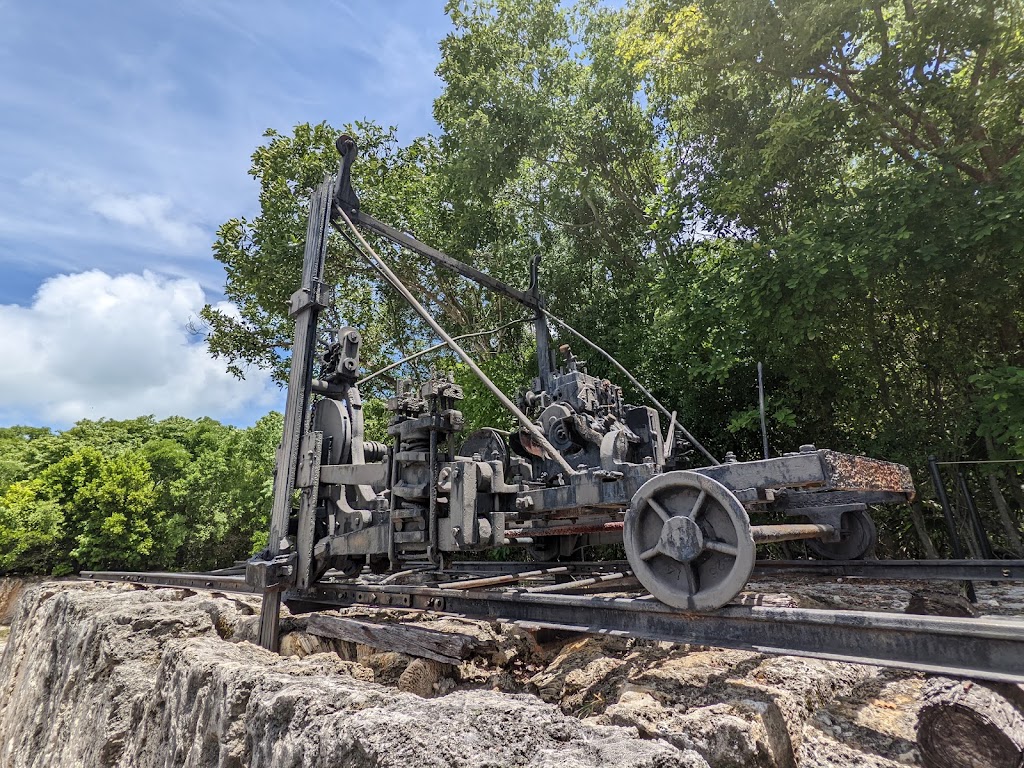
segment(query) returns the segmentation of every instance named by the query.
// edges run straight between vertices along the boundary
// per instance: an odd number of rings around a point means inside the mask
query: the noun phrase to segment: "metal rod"
[[[546,310],[542,310],[545,316],[559,324],[586,344],[606,358],[618,370],[667,417],[671,418],[671,412],[624,367],[610,354],[567,323]],[[688,432],[682,424],[677,421],[678,428],[687,440],[715,465],[721,464],[693,435]]]
[[[569,476],[576,475],[575,471],[562,456],[550,443],[539,428],[496,386],[471,357],[462,348],[437,322],[368,243],[343,210],[337,207],[335,209],[351,230],[368,254],[373,257],[387,280],[402,296],[439,337],[443,339],[508,411],[513,414],[536,442],[548,453],[550,458]]]
[[[769,450],[765,408],[765,397],[763,377],[763,366],[760,360],[757,364],[758,390],[759,396],[759,412],[763,446],[763,455],[764,459],[769,459]]]
[[[430,480],[428,516],[428,546],[427,557],[433,564],[438,565],[443,561],[438,549],[439,528],[438,511],[438,478],[437,455],[438,434],[437,429],[432,426],[429,432],[428,476]]]
[[[954,518],[940,473],[936,456],[929,456],[928,463],[930,472],[937,498],[942,508],[950,538],[951,548],[955,559],[963,559],[963,549]],[[973,583],[965,580],[964,584],[968,599],[973,603],[978,601]]]
[[[526,590],[530,594],[542,593],[555,593],[571,589],[593,585],[604,582],[621,580],[632,573],[628,572],[617,572],[589,578],[557,584],[546,585],[532,588]]]
[[[1005,460],[969,460],[936,462],[936,464],[940,466],[963,465],[986,464],[1009,464],[1024,463],[1024,459],[1011,460],[1010,458]]]
[[[835,527],[823,524],[786,524],[782,525],[771,525],[751,526],[750,530],[754,543],[768,543],[807,539],[814,539],[834,535],[838,532]]]
[[[447,342],[442,342],[409,355],[371,373],[357,381],[357,385],[361,385],[391,370],[420,357],[449,346]],[[531,318],[521,318],[487,330],[464,334],[452,337],[457,341],[469,338],[496,333],[512,325],[528,322]]]
[[[609,523],[576,525],[512,529],[506,530],[504,536],[509,539],[518,539],[549,536],[576,535],[582,534],[621,531],[624,526],[624,521],[614,521]]]
[[[437,589],[454,590],[459,590],[483,588],[513,583],[526,579],[566,573],[570,570],[566,567],[555,567],[551,568],[477,579],[467,580],[438,585]]]
[[[981,554],[984,559],[995,559],[991,544],[967,482],[965,474],[961,471],[958,475],[960,490],[964,497],[974,534],[979,546]]]

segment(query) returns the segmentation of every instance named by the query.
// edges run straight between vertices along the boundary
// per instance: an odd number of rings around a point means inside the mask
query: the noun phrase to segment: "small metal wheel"
[[[839,542],[825,542],[818,540],[806,540],[806,547],[814,554],[829,560],[859,560],[872,552],[877,544],[877,529],[868,512],[863,510],[844,512],[841,522],[841,537]]]
[[[713,610],[726,604],[741,591],[748,580],[754,566],[756,550],[747,513],[737,498],[721,483],[703,475],[688,471],[675,471],[656,476],[644,484],[634,495],[624,520],[623,539],[628,560],[636,577],[653,596],[672,607],[689,610]]]

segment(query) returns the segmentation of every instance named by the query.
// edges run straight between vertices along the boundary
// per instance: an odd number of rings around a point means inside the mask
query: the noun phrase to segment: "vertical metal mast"
[[[286,537],[300,455],[300,444],[308,415],[317,323],[320,311],[328,305],[327,291],[323,281],[328,231],[335,184],[333,176],[328,176],[315,190],[311,197],[304,256],[301,288],[291,296],[289,314],[296,320],[289,381],[285,409],[282,441],[277,450],[273,500],[268,547],[262,558],[269,567],[259,572],[259,565],[247,568],[247,581],[259,581],[264,588],[260,627],[260,645],[271,650],[278,650],[281,591],[290,584],[294,564],[286,565],[280,562],[280,555],[288,555]]]

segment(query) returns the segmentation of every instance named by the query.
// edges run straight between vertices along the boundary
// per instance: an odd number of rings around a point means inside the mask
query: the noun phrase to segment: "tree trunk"
[[[1019,768],[1024,758],[1024,715],[1020,706],[1024,701],[1024,691],[1020,686],[978,682],[937,677],[929,680],[923,693],[923,705],[918,715],[917,738],[923,762],[927,768]]]
[[[920,501],[916,500],[910,504],[910,514],[912,523],[915,531],[923,547],[926,559],[939,559],[939,554],[927,530],[922,507]]]
[[[1024,510],[1024,491],[1021,486],[1021,479],[1015,470],[1011,467],[1006,467],[1005,473],[1010,493],[1014,498],[1019,506]]]
[[[1006,534],[1009,546],[1013,553],[1018,557],[1024,555],[1024,547],[1016,523],[1005,498],[1002,493],[995,474],[989,474],[988,479],[990,490],[998,511],[1000,521]]]
[[[1010,548],[1017,557],[1024,556],[1024,545],[1021,538],[1017,518],[1010,509],[1005,497],[1002,492],[996,473],[992,472],[988,476],[989,487],[997,508],[1001,524],[1006,534]],[[997,459],[994,443],[990,437],[986,437],[985,442],[988,459]],[[1014,472],[1005,472],[1010,482],[1011,493],[1015,490],[1020,492],[1019,483],[1013,483]],[[1024,502],[1020,495],[1014,495],[1023,508]]]

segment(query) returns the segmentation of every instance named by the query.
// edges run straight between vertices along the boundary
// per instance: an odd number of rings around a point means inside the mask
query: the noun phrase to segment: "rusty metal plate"
[[[914,499],[916,492],[909,468],[903,465],[871,458],[846,454],[828,450],[818,450],[829,488],[836,490],[863,491],[882,491],[906,494],[908,501]]]

